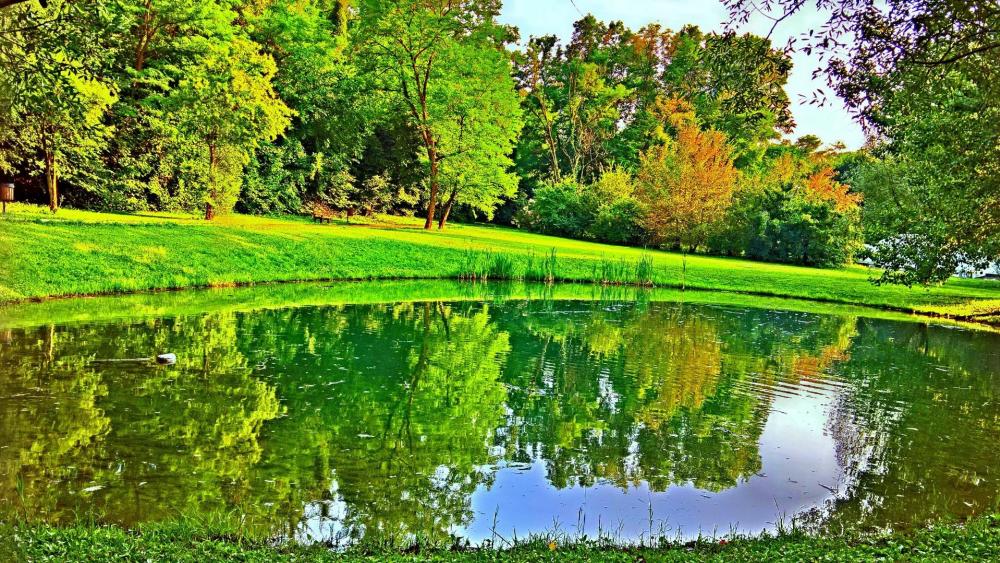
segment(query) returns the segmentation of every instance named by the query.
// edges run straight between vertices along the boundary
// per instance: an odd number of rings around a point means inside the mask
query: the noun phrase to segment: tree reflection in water
[[[446,537],[482,527],[487,500],[515,510],[531,479],[542,479],[542,493],[619,489],[630,500],[659,497],[666,511],[711,506],[696,522],[728,530],[724,514],[748,514],[773,522],[775,509],[759,499],[802,493],[810,521],[817,526],[854,522],[876,527],[950,515],[964,516],[992,508],[999,490],[992,457],[1000,431],[1000,339],[994,334],[872,319],[677,303],[546,301],[505,301],[294,308],[7,330],[0,353],[0,495],[4,510],[49,522],[68,522],[82,513],[125,525],[189,515],[223,513],[258,531],[326,539]],[[793,485],[783,471],[825,447],[835,452],[831,482]],[[821,418],[822,430],[790,444],[786,426],[802,415]],[[93,360],[144,357],[163,350],[178,353],[176,366]],[[535,505],[533,511],[557,514],[555,507]],[[839,490],[838,498],[817,487]]]

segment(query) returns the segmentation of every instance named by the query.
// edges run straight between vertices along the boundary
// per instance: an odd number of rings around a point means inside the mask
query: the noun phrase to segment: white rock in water
[[[168,353],[166,354],[161,354],[156,356],[157,363],[162,364],[171,365],[176,363],[176,355],[172,353]]]

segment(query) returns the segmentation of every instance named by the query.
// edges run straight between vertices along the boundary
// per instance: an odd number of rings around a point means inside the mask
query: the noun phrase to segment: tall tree
[[[115,57],[103,73],[117,81],[120,95],[107,121],[117,130],[103,151],[107,172],[96,187],[103,207],[127,210],[152,208],[167,209],[188,209],[200,203],[189,187],[199,184],[184,177],[190,162],[198,157],[191,152],[191,143],[177,123],[173,111],[164,101],[186,77],[204,73],[203,66],[213,50],[221,49],[242,31],[233,24],[239,18],[233,4],[192,0],[113,0],[106,8],[121,22],[119,31],[109,34],[109,41],[114,47]]]
[[[455,45],[448,55],[452,67],[460,76],[459,80],[450,86],[451,92],[445,97],[450,107],[443,110],[454,114],[449,131],[441,137],[442,163],[441,173],[446,185],[438,226],[443,229],[455,203],[465,204],[490,216],[503,197],[512,197],[516,191],[517,178],[508,171],[512,164],[510,155],[522,126],[519,98],[514,88],[509,60],[505,53],[498,50]]]
[[[428,170],[427,210],[425,228],[431,229],[436,216],[441,184],[441,162],[462,152],[458,136],[467,131],[462,122],[469,117],[468,108],[487,91],[483,87],[503,85],[496,82],[464,84],[469,78],[464,60],[491,57],[490,51],[501,51],[511,34],[495,22],[500,6],[498,0],[479,0],[464,2],[447,0],[364,0],[359,5],[359,24],[354,30],[360,63],[377,81],[380,88],[394,95],[408,114],[410,125],[420,136]]]
[[[882,282],[928,283],[946,280],[960,263],[977,266],[1000,261],[1000,76],[1000,7],[995,0],[819,0],[777,0],[768,7],[775,26],[811,4],[827,20],[792,45],[807,52],[820,52],[829,63],[822,69],[831,85],[868,129],[880,158],[852,181],[866,196],[866,231],[876,264],[883,267]],[[757,3],[746,0],[727,0],[735,24],[745,23],[758,8]]]
[[[94,174],[99,165],[98,154],[111,130],[104,123],[104,115],[115,98],[115,87],[100,72],[109,54],[103,49],[101,31],[113,23],[102,7],[91,10],[69,2],[58,2],[44,8],[34,4],[25,4],[0,12],[0,28],[4,29],[0,46],[0,144],[0,170],[9,173],[20,170],[32,175],[43,175],[50,208],[54,213],[60,205],[59,182],[61,177],[86,178]]]
[[[704,33],[696,27],[687,26],[674,37],[673,53],[663,72],[665,90],[671,95],[681,98],[693,104],[703,126],[717,129],[725,134],[734,151],[734,157],[741,168],[761,158],[768,144],[782,133],[791,132],[794,127],[789,98],[784,88],[793,64],[787,54],[772,47],[768,39],[752,35]]]
[[[165,106],[173,110],[173,116],[180,130],[201,146],[193,165],[194,175],[203,187],[201,193],[206,219],[212,219],[217,209],[228,211],[234,205],[242,179],[243,168],[261,142],[274,140],[288,125],[291,112],[273,91],[271,80],[276,70],[272,57],[259,53],[256,44],[246,39],[238,38],[214,49],[195,73],[191,72],[165,100]]]
[[[557,183],[565,176],[575,181],[588,182],[598,178],[603,170],[611,164],[608,143],[617,135],[622,114],[620,107],[631,94],[628,88],[612,78],[607,65],[602,62],[607,56],[607,47],[601,37],[611,34],[608,26],[589,16],[574,24],[574,36],[566,47],[557,45],[555,37],[547,36],[531,39],[525,52],[517,55],[517,79],[524,98],[524,108],[529,117],[529,126],[520,144],[519,159],[530,162],[543,162],[547,170],[543,177]],[[615,30],[621,29],[621,24],[611,24]]]
[[[336,201],[346,206],[347,184],[341,180],[351,175],[349,171],[360,156],[366,140],[375,125],[379,102],[365,95],[367,85],[348,56],[348,26],[350,19],[347,0],[328,2],[324,0],[276,0],[251,22],[251,36],[277,62],[277,71],[273,79],[276,93],[296,113],[288,130],[278,142],[265,144],[254,155],[242,193],[242,208],[251,212],[299,211],[303,203],[316,199]]]

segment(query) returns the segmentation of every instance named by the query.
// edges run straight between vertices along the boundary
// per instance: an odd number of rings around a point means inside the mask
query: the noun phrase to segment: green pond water
[[[477,290],[454,283],[418,283],[285,286],[64,301],[0,310],[0,515],[61,524],[85,518],[126,525],[208,515],[227,518],[259,533],[340,544],[358,540],[461,536],[473,542],[539,533],[604,534],[625,540],[771,530],[791,522],[818,529],[905,527],[997,510],[1000,489],[1000,334],[860,310],[719,294],[533,288]],[[120,361],[164,352],[176,353],[176,365]]]

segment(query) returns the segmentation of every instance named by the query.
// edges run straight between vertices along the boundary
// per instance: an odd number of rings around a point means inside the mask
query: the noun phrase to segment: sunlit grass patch
[[[53,215],[44,207],[15,204],[0,222],[0,261],[0,287],[8,288],[0,296],[4,300],[140,289],[297,280],[422,278],[519,279],[548,282],[569,281],[731,291],[872,306],[940,315],[991,318],[1000,314],[1000,282],[953,279],[937,287],[874,286],[869,280],[876,272],[857,266],[834,269],[818,269],[691,254],[685,260],[680,254],[558,238],[494,226],[454,224],[442,231],[425,231],[419,218],[386,217],[337,219],[331,224],[314,224],[306,217],[258,217],[229,214],[209,223],[192,215],[162,213],[110,214],[64,209]],[[140,250],[162,247],[164,253]]]
[[[78,242],[73,244],[73,249],[85,253],[89,253],[98,250],[98,246],[96,244],[86,243],[82,243]]]

